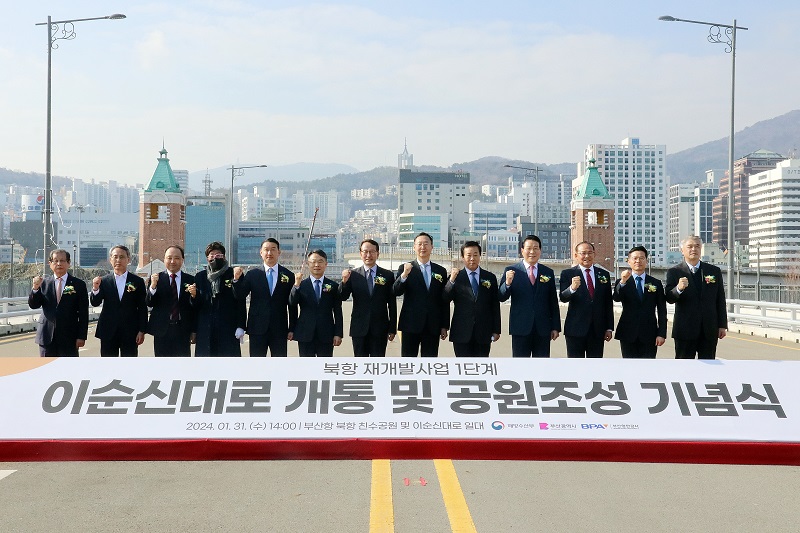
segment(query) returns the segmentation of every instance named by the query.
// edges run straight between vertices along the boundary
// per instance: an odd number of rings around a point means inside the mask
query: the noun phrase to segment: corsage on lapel
[[[546,283],[550,281],[551,279],[551,277],[546,275],[540,275],[539,277],[539,281],[543,283]]]
[[[331,291],[332,289],[332,285],[328,283],[325,283],[322,288],[322,292],[326,293]]]
[[[70,285],[64,286],[62,292],[62,297],[66,295],[74,295],[75,291],[74,286]]]
[[[289,281],[289,277],[285,274],[282,273],[280,276],[280,282],[284,283],[288,283]]]
[[[125,291],[129,293],[135,292],[136,290],[136,286],[131,282],[127,282],[125,285]]]
[[[376,285],[380,285],[382,286],[386,284],[386,278],[382,276],[376,276],[374,279],[374,284]]]
[[[489,280],[482,280],[480,285],[488,289],[491,288],[491,281]]]
[[[705,283],[709,284],[713,284],[716,283],[716,277],[712,275],[708,275],[704,277]]]
[[[443,278],[442,278],[441,274],[435,273],[433,273],[432,276],[435,280],[441,283]]]
[[[607,277],[603,275],[598,275],[597,278],[600,283],[607,284],[609,281],[608,277]]]
[[[645,284],[644,287],[647,291],[651,293],[656,292],[656,288],[657,289],[655,285],[648,283],[649,284]]]
[[[230,288],[232,288],[232,280],[230,279],[226,279],[224,283],[225,287]]]

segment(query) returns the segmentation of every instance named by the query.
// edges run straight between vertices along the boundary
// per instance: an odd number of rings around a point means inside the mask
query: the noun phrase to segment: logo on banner
[[[604,430],[608,428],[608,424],[581,424],[581,429],[598,430]]]
[[[542,430],[548,430],[549,428],[549,427],[548,423],[539,422],[539,429]]]
[[[492,429],[497,430],[502,430],[505,428],[505,424],[503,422],[499,421],[493,421],[491,425]]]

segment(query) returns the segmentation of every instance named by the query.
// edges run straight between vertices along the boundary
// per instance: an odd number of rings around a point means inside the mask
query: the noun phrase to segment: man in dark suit
[[[494,274],[480,268],[480,258],[482,251],[479,243],[475,241],[466,241],[460,250],[465,269],[452,268],[449,280],[444,288],[443,297],[447,305],[451,300],[454,305],[450,330],[450,337],[456,357],[488,357],[491,347],[491,343],[499,340],[501,328],[500,307],[497,278]]]
[[[70,254],[66,250],[58,249],[50,252],[49,264],[54,276],[48,276],[44,279],[39,276],[33,278],[32,289],[28,299],[29,307],[33,309],[43,309],[39,318],[35,341],[39,346],[41,356],[48,357],[70,356],[77,357],[79,349],[85,345],[88,329],[88,294],[85,282],[69,274]]]
[[[304,280],[302,271],[295,275],[295,282],[290,294],[289,301],[290,306],[301,308],[294,331],[293,339],[297,341],[300,357],[332,357],[334,347],[341,345],[343,334],[343,324],[341,298],[338,284],[324,275],[327,265],[327,255],[323,250],[319,249],[309,252],[307,258],[310,274],[309,278]]]
[[[615,338],[619,340],[623,358],[655,358],[658,347],[663,345],[666,339],[667,324],[666,301],[663,287],[661,281],[645,273],[649,254],[644,246],[635,246],[629,251],[627,261],[631,268],[622,272],[614,287],[612,297],[614,301],[622,302],[622,313],[617,326]]]
[[[159,357],[191,357],[191,344],[196,330],[194,302],[197,293],[194,276],[181,271],[185,257],[183,248],[177,245],[172,245],[165,250],[164,263],[167,271],[152,274],[147,295],[147,305],[152,309],[146,331],[154,337],[154,356]]]
[[[447,272],[445,268],[430,261],[433,246],[432,237],[423,231],[414,238],[414,250],[418,259],[402,265],[398,270],[394,286],[394,295],[404,297],[403,303],[399,319],[398,328],[402,332],[401,345],[401,356],[406,357],[416,357],[419,353],[423,357],[437,357],[439,341],[446,339],[449,326],[449,305],[445,304],[442,295],[447,276]]]
[[[556,292],[555,275],[552,269],[538,262],[541,255],[541,239],[535,235],[528,235],[524,240],[520,250],[523,261],[508,267],[504,270],[499,289],[499,300],[505,301],[511,298],[511,306],[509,320],[509,333],[512,337],[512,357],[550,357],[550,343],[558,338],[561,327],[560,311]]]
[[[576,266],[562,271],[560,277],[560,301],[569,303],[564,328],[568,357],[584,357],[599,358],[603,357],[604,343],[611,340],[614,326],[613,304],[611,291],[610,272],[594,264],[595,253],[594,244],[585,241],[578,244],[575,249]]]
[[[136,357],[138,353],[138,346],[143,344],[147,323],[146,287],[143,279],[127,270],[130,260],[130,251],[126,246],[118,245],[110,250],[110,261],[113,271],[106,276],[94,278],[90,301],[93,306],[103,305],[94,335],[101,340],[100,352],[103,357],[112,356]]]
[[[392,290],[395,279],[392,271],[377,266],[379,255],[379,245],[375,240],[367,239],[360,243],[360,255],[364,265],[358,268],[344,270],[342,274],[341,295],[342,301],[346,301],[352,293],[353,303],[349,333],[352,339],[354,356],[359,357],[385,357],[387,342],[394,339],[397,329],[397,314],[396,299]]]
[[[292,339],[297,316],[295,307],[289,306],[289,296],[295,280],[292,272],[277,263],[281,252],[279,242],[273,238],[268,238],[262,242],[260,250],[263,264],[244,273],[242,267],[234,267],[234,272],[232,286],[235,297],[244,303],[250,295],[250,304],[247,322],[247,333],[249,337],[249,357],[266,357],[268,349],[272,357],[287,357],[287,341]]]
[[[675,304],[675,309],[672,332],[677,359],[715,359],[718,340],[724,338],[727,332],[727,315],[725,295],[721,270],[716,266],[700,261],[702,253],[702,240],[696,236],[690,236],[683,239],[680,244],[685,262],[668,269],[665,289],[667,302]]]
[[[195,305],[197,320],[195,351],[195,357],[213,356],[241,356],[240,341],[245,334],[246,322],[246,302],[235,298],[232,287],[233,273],[225,257],[226,250],[223,244],[215,241],[208,245],[205,252],[208,263],[206,268],[195,275],[196,294]]]

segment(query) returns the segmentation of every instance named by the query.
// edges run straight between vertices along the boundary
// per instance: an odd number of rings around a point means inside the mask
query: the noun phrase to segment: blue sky
[[[327,2],[225,0],[203,1],[59,1],[15,2],[0,0],[0,167],[43,173],[45,166],[47,30],[37,22],[125,13],[127,20],[75,23],[77,37],[53,51],[53,174],[140,184],[151,177],[163,137],[173,166],[194,171],[238,163],[280,165],[298,162],[343,163],[365,170],[382,165],[394,166],[405,137],[417,164],[448,165],[491,155],[548,163],[579,160],[587,143],[616,143],[628,136],[639,136],[643,143],[664,143],[671,153],[728,135],[730,99],[730,54],[706,41],[707,28],[691,24],[658,22],[659,15],[731,24],[733,19],[750,30],[737,33],[737,130],[800,107],[796,51],[800,49],[800,6],[797,2],[689,1],[624,3],[587,1]]]

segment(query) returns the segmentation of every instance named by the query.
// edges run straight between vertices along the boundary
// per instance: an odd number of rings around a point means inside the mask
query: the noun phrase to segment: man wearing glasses
[[[614,324],[614,319],[610,272],[594,264],[595,252],[593,243],[584,241],[578,244],[575,249],[576,266],[560,272],[560,300],[569,304],[564,327],[568,358],[603,358],[604,342],[611,341]]]
[[[70,254],[66,250],[58,249],[50,252],[49,265],[54,275],[44,278],[37,276],[33,278],[32,288],[28,301],[30,309],[42,309],[38,322],[35,341],[39,346],[41,357],[59,357],[64,356],[77,357],[79,349],[85,345],[88,329],[88,294],[85,282],[69,274]]]
[[[341,299],[345,302],[352,293],[353,303],[349,333],[352,339],[353,350],[355,357],[384,357],[388,341],[393,341],[396,334],[397,311],[396,300],[392,290],[395,279],[393,272],[377,265],[379,255],[379,244],[375,240],[367,239],[360,243],[360,255],[364,265],[356,269],[347,269],[342,272]]]

